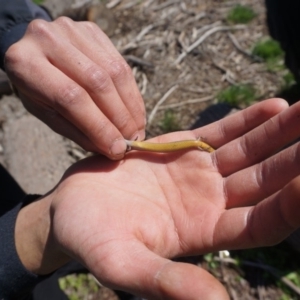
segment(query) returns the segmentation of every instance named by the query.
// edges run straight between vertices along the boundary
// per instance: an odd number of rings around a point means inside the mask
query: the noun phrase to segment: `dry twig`
[[[161,4],[156,6],[151,10],[156,11],[157,11],[165,8],[174,4],[176,4],[180,2],[180,0],[171,0],[164,2]]]
[[[106,4],[106,7],[110,9],[113,8],[119,4],[122,0],[113,0],[109,2]]]
[[[123,56],[127,62],[131,62],[138,65],[150,68],[153,68],[154,67],[153,63],[150,62],[140,58],[133,55],[125,55]]]
[[[191,99],[178,103],[177,103],[161,106],[157,109],[165,109],[174,108],[182,106],[189,104],[193,104],[198,103],[209,101],[214,99],[214,96],[212,95],[208,95],[210,96],[203,97],[201,98]]]
[[[218,63],[212,58],[213,65],[224,73],[224,77],[226,81],[227,80],[230,84],[235,85],[236,85],[236,83],[234,79],[234,77],[235,77],[231,71],[222,66]]]
[[[170,95],[178,88],[178,85],[175,85],[171,87],[164,95],[156,104],[150,114],[148,120],[148,125],[150,125],[151,124],[156,113],[160,105],[165,102]]]
[[[221,26],[215,27],[209,30],[204,34],[196,41],[191,45],[188,48],[186,52],[181,53],[178,57],[175,62],[175,64],[179,64],[186,56],[186,55],[192,51],[197,47],[207,38],[211,35],[219,31],[237,30],[244,29],[247,27],[243,25],[237,25],[235,26]]]
[[[232,33],[228,33],[228,35],[233,44],[237,49],[239,51],[243,54],[251,58],[256,61],[261,62],[262,62],[262,59],[259,57],[254,55],[250,52],[243,49],[240,45],[238,41]]]
[[[147,89],[148,81],[147,77],[145,73],[142,73],[142,83],[141,94],[144,95],[145,95]]]
[[[181,28],[185,28],[188,25],[194,22],[196,22],[203,18],[207,16],[208,15],[204,12],[202,12],[197,15],[188,19],[182,24]]]
[[[125,53],[127,51],[131,49],[134,49],[138,47],[138,45],[136,43],[141,41],[144,36],[151,31],[154,27],[154,26],[152,23],[141,30],[139,34],[131,41],[120,50],[121,53]]]

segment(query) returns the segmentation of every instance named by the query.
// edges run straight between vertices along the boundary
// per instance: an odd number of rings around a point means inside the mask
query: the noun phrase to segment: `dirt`
[[[250,84],[255,88],[257,101],[272,97],[279,93],[283,84],[283,76],[286,71],[270,72],[264,63],[255,59],[250,53],[254,44],[268,35],[265,16],[264,0],[221,1],[217,0],[176,0],[170,1],[148,0],[99,1],[79,0],[46,0],[43,5],[47,8],[54,18],[65,15],[77,20],[89,19],[96,22],[110,37],[117,48],[131,66],[144,99],[148,117],[147,136],[151,137],[163,133],[166,113],[170,111],[178,129],[183,130],[193,127],[201,118],[205,118],[203,111],[217,103],[217,96],[220,91],[234,84]],[[17,98],[13,95],[2,95],[0,102],[0,161],[11,173],[27,193],[45,193],[57,183],[66,168],[74,162],[86,156],[86,152],[72,142],[54,133],[45,125],[27,112]],[[249,271],[223,262],[214,268],[201,257],[187,259],[209,270],[225,285],[232,299],[281,299],[284,291],[276,285],[276,280],[266,280],[260,268],[255,266]],[[226,17],[229,10],[236,4],[244,4],[253,8],[258,16],[247,25],[239,26],[229,31]],[[100,289],[97,293],[89,292],[89,299],[119,299],[112,291]],[[6,78],[1,74],[1,82],[2,92],[10,93]],[[190,47],[212,29],[216,30],[194,48]],[[239,47],[234,43],[229,33],[238,41]],[[297,299],[292,293],[291,299]]]

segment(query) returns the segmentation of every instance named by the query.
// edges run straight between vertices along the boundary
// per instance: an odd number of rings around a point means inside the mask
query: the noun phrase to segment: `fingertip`
[[[289,104],[285,99],[281,98],[272,98],[262,101],[263,104],[267,104],[267,106],[266,107],[272,111],[279,113],[280,112],[288,108],[289,106]]]
[[[136,132],[131,136],[130,140],[136,141],[135,140],[141,141],[145,139],[145,130],[143,129],[141,130],[140,130]]]
[[[109,157],[114,160],[118,160],[123,158],[125,154],[127,147],[126,143],[124,139],[118,139],[114,141],[110,149]]]
[[[229,300],[229,296],[225,288],[218,280],[205,270],[195,265],[184,263],[171,262],[166,264],[162,270],[157,274],[156,279],[160,292],[164,299],[197,299],[216,300],[214,299],[223,300]]]

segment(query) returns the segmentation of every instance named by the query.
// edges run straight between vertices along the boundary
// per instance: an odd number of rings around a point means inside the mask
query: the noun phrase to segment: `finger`
[[[84,22],[76,23],[67,18],[59,18],[56,22],[59,26],[63,26],[64,29],[68,34],[67,40],[71,40],[72,44],[78,49],[77,55],[73,53],[74,60],[70,62],[70,59],[65,59],[61,56],[56,56],[53,64],[58,63],[58,67],[64,69],[72,79],[88,86],[86,87],[92,94],[92,98],[97,100],[98,105],[104,100],[113,108],[115,102],[119,103],[119,110],[122,114],[118,114],[120,119],[124,119],[123,124],[127,124],[128,127],[134,123],[139,133],[135,135],[140,139],[144,139],[145,133],[145,107],[130,67],[116,49],[110,40],[97,25],[89,22]],[[64,44],[69,44],[69,41],[60,41],[56,44],[60,53],[65,53],[65,51],[60,51],[59,49],[65,49]],[[109,112],[113,111],[110,115],[112,118],[116,113],[110,107]],[[126,112],[132,117],[127,120],[125,118]],[[133,138],[134,133],[132,132],[126,136]],[[120,106],[121,101],[126,110]],[[74,30],[75,24],[78,30]],[[53,56],[52,51],[48,54]],[[118,127],[121,132],[125,135],[122,130]],[[67,58],[70,56],[68,52]],[[79,70],[74,72],[77,68]]]
[[[128,89],[127,83],[128,79],[127,73],[132,73],[128,65],[120,60],[117,65],[112,63],[106,66],[102,66],[95,63],[86,56],[80,51],[74,47],[70,47],[69,42],[61,42],[55,47],[56,51],[48,52],[48,57],[52,64],[74,81],[80,86],[87,91],[88,94],[101,111],[121,133],[126,139],[144,139],[144,123],[137,124],[135,117],[142,114],[137,105],[132,113],[128,110],[122,97],[116,88],[116,84],[112,79],[112,72],[119,72],[119,82],[125,81],[124,88]],[[100,56],[104,61],[108,59],[104,54]],[[144,118],[137,117],[139,121]],[[63,51],[68,47],[68,51]],[[122,87],[119,83],[119,88],[123,88]]]
[[[126,149],[126,145],[122,135],[119,131],[99,109],[89,96],[85,90],[52,65],[46,62],[45,58],[36,53],[35,60],[31,62],[30,76],[27,76],[25,72],[18,79],[18,87],[21,91],[28,98],[34,97],[43,103],[47,102],[47,105],[57,112],[75,126],[85,135],[98,150],[98,152],[103,153],[113,159],[117,159],[123,157]],[[80,141],[80,145],[84,146],[85,141]],[[48,124],[51,128],[57,125]],[[58,129],[58,133],[62,133],[62,129]],[[42,64],[43,68],[39,68]],[[49,74],[46,76],[43,74]]]
[[[87,56],[92,57],[95,62],[99,65],[103,64],[106,68],[111,76],[118,92],[121,98],[124,102],[127,108],[136,122],[138,128],[145,129],[146,117],[145,105],[131,69],[112,43],[110,39],[106,36],[100,28],[94,24],[89,22],[83,22],[87,32],[93,32],[93,35],[86,35],[90,40],[94,40],[99,46],[99,47],[90,47],[80,48]],[[105,53],[110,53],[110,59],[102,59],[99,55],[100,45],[105,51]],[[121,75],[124,72],[126,76]]]
[[[223,286],[211,275],[206,271],[194,265],[174,262],[156,255],[143,245],[138,242],[126,242],[126,245],[115,247],[113,249],[120,249],[113,257],[106,255],[105,264],[103,264],[103,260],[100,262],[101,257],[98,256],[98,262],[90,262],[92,265],[88,267],[103,284],[111,288],[123,290],[148,299],[217,299],[224,300],[229,298]],[[101,266],[99,267],[99,261]]]
[[[300,226],[300,178],[299,176],[287,185],[279,192],[275,194],[253,207],[238,208],[225,211],[219,220],[215,229],[214,240],[216,243],[217,248],[230,249],[268,246],[276,244],[284,239]]]
[[[225,193],[227,197],[227,208],[239,206],[243,206],[256,204],[262,199],[268,197],[282,188],[295,177],[299,175],[300,155],[300,144],[298,143],[282,151],[260,163],[235,173],[226,178],[224,184]]]
[[[262,101],[247,108],[218,121],[203,127],[193,130],[195,137],[203,138],[206,142],[210,144],[217,149],[231,141],[241,136],[256,127],[263,123],[275,115],[289,107],[286,101],[282,99],[274,98],[276,99],[271,99]]]
[[[300,114],[300,103],[296,103],[296,104],[270,119],[265,123],[254,129],[240,138],[225,146],[216,154],[218,167],[221,174],[225,176],[261,161],[289,143],[293,142],[300,135],[300,126],[299,128],[300,120],[299,116]]]
[[[42,106],[41,104],[37,105],[38,100],[31,98],[30,100],[24,95],[20,92],[20,97],[25,108],[31,113],[50,127],[54,131],[59,134],[70,139],[79,145],[87,151],[94,152],[99,152],[99,149],[79,130],[74,125],[64,118],[58,113],[51,108],[46,106]]]
[[[97,148],[99,152],[104,153],[109,157],[115,159],[123,156],[126,149],[126,145],[121,134],[118,130],[96,106],[84,89],[79,86],[73,81],[51,65],[44,65],[43,72],[48,74],[47,78],[41,76],[38,81],[40,61],[37,58],[31,69],[37,68],[35,73],[31,76],[31,81],[37,81],[39,85],[32,84],[33,90],[29,91],[27,83],[26,91],[23,87],[23,93],[30,97],[29,92],[36,98],[46,102],[57,112],[80,130]],[[51,128],[56,125],[52,123],[48,124]],[[42,88],[47,85],[47,92]]]
[[[101,111],[120,132],[127,139],[144,139],[144,130],[141,134],[139,131],[143,129],[141,124],[137,124],[125,105],[122,100],[116,88],[114,83],[111,79],[110,75],[104,68],[100,67],[74,48],[69,50],[67,54],[62,54],[56,58],[55,52],[50,59],[55,66],[73,80],[80,86],[86,90],[88,94]],[[71,51],[71,56],[75,59],[70,62],[67,61]],[[134,113],[139,114],[139,110]],[[68,45],[63,45],[61,46],[65,47]]]

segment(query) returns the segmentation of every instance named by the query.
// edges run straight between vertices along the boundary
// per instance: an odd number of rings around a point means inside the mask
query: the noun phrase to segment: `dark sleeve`
[[[267,20],[269,31],[271,36],[278,41],[285,52],[285,61],[287,66],[291,71],[294,75],[298,83],[300,83],[300,38],[299,40],[300,32],[299,12],[300,10],[300,2],[295,0],[265,0],[267,11]]]
[[[30,202],[41,196],[35,195],[28,195],[23,200],[23,201],[0,217],[0,239],[1,243],[0,252],[0,299],[2,300],[11,299],[24,294],[36,285],[42,278],[26,270],[19,258],[15,246],[14,232],[17,215],[24,202]]]
[[[28,195],[26,196],[24,192],[6,170],[0,165],[0,245],[0,300],[13,299],[19,292],[24,293],[45,277],[36,275],[26,270],[19,259],[15,246],[14,232],[17,215],[21,207],[33,201],[41,196],[38,195]]]
[[[24,34],[30,21],[34,19],[43,19],[49,21],[51,21],[49,14],[42,8],[34,4],[29,0],[0,0],[0,68],[4,69],[4,57],[5,53],[9,47],[23,37]]]

